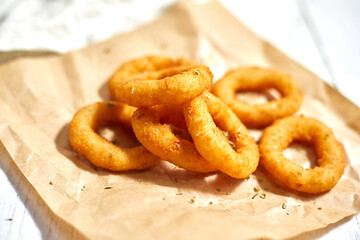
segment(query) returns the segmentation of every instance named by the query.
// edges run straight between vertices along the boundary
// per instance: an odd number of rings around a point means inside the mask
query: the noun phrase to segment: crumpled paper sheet
[[[184,239],[188,237],[195,239],[246,239],[263,237],[273,239],[292,237],[304,232],[324,227],[360,211],[360,158],[360,110],[313,74],[253,34],[215,1],[200,5],[189,2],[181,2],[169,10],[156,21],[133,32],[113,37],[109,40],[64,55],[21,59],[0,66],[0,140],[13,160],[50,209],[60,218],[70,224],[87,238],[94,239]],[[149,170],[116,173],[96,168],[72,149],[69,142],[69,124],[75,112],[81,107],[99,100],[110,99],[106,84],[109,77],[123,61],[150,54],[163,54],[174,57],[186,57],[208,65],[217,78],[230,69],[244,65],[255,65],[282,70],[291,74],[300,85],[306,96],[303,105],[298,113],[317,118],[331,127],[345,150],[347,166],[344,174],[339,183],[329,192],[319,195],[307,195],[294,192],[276,183],[260,167],[249,179],[237,180],[220,173],[214,174],[198,174],[182,170],[164,162]],[[260,187],[259,195],[253,190],[256,185]],[[255,137],[259,137],[262,132],[252,131]],[[297,146],[289,153],[298,154]],[[266,199],[259,198],[261,193],[266,193]]]

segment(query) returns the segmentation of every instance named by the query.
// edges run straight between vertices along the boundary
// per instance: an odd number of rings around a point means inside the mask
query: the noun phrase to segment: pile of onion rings
[[[246,178],[257,169],[259,162],[275,178],[288,187],[301,192],[318,193],[330,190],[337,183],[344,171],[345,164],[343,151],[328,127],[316,120],[303,117],[291,117],[299,108],[303,98],[300,88],[288,75],[274,70],[257,68],[239,68],[229,72],[210,89],[213,79],[213,75],[208,67],[185,59],[173,59],[163,56],[149,56],[125,62],[110,78],[108,83],[109,91],[113,101],[95,103],[82,108],[74,116],[70,125],[70,142],[74,149],[98,167],[115,171],[124,171],[134,169],[143,169],[156,166],[162,159],[186,170],[202,173],[220,171],[234,178],[241,179]],[[284,157],[281,152],[294,140],[298,140],[313,144],[317,153],[319,166],[312,169],[304,169]],[[141,146],[126,149],[115,145],[98,134],[95,130],[107,122],[116,122],[132,129]],[[258,105],[249,105],[235,99],[236,91],[262,91],[274,87],[281,95],[280,99],[274,100]],[[268,125],[258,146],[248,132],[246,126],[260,128]]]

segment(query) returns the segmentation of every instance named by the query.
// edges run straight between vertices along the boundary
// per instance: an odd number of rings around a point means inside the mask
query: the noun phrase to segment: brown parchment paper
[[[137,30],[85,48],[62,55],[33,58],[29,57],[7,63],[0,67],[0,139],[9,155],[49,208],[61,219],[70,224],[87,238],[94,239],[184,239],[188,237],[195,239],[213,239],[286,238],[308,231],[324,227],[360,211],[360,187],[359,183],[360,163],[360,110],[313,74],[252,33],[215,1],[199,5],[189,2],[181,2],[170,9],[156,21]],[[306,96],[303,105],[298,113],[317,118],[331,127],[344,148],[346,155],[347,167],[341,180],[330,192],[319,195],[306,195],[297,193],[277,185],[260,167],[249,179],[237,180],[220,173],[207,175],[188,172],[165,163],[148,170],[117,173],[97,169],[73,150],[68,141],[69,124],[75,112],[82,106],[100,100],[109,99],[106,83],[109,77],[121,63],[127,60],[150,54],[164,54],[173,57],[187,57],[209,66],[217,78],[231,68],[246,65],[255,65],[282,70],[291,74],[300,85]],[[259,198],[252,189],[257,186],[261,187],[259,194],[266,193],[266,199]],[[252,131],[256,138],[262,132]],[[281,208],[283,203],[287,205],[286,209]]]

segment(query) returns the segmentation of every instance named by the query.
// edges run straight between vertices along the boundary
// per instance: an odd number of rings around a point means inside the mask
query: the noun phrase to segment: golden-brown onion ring
[[[81,108],[74,116],[70,125],[70,142],[74,149],[85,157],[96,166],[115,171],[123,171],[135,169],[143,169],[151,167],[157,164],[161,160],[144,148],[146,147],[141,146],[125,149],[119,147],[115,145],[103,138],[94,131],[104,122],[119,122],[125,125],[129,124],[130,117],[136,108],[128,106],[124,104],[113,102],[99,102]]]
[[[185,120],[183,114],[181,105],[159,105],[148,108],[138,108],[133,115],[132,120],[132,124],[134,132],[137,138],[148,150],[162,159],[171,162],[177,166],[191,171],[202,172],[209,172],[216,171],[216,168],[210,164],[199,154],[194,145],[190,140],[179,138],[181,137],[175,135],[172,129],[168,124],[171,124],[182,129],[186,129]]]
[[[259,159],[259,154],[257,145],[249,135],[246,128],[226,104],[208,92],[204,92],[203,94],[192,100],[184,105],[184,114],[189,133],[192,137],[197,150],[205,159],[221,171],[235,178],[245,178],[255,171],[258,165]],[[221,130],[226,131],[230,136],[230,140],[235,144],[232,147],[224,137],[222,132],[218,129],[217,124]]]
[[[147,72],[151,72],[168,69],[170,68],[177,67],[196,65],[196,63],[190,60],[185,59],[181,58],[177,59],[172,59],[168,57],[164,56],[146,56],[141,58],[135,59],[124,63],[111,77],[108,84],[111,91],[114,87],[119,82],[126,80],[131,79],[132,75],[137,74],[141,74]]]
[[[212,82],[213,76],[208,67],[203,65],[193,65],[190,61],[182,60],[165,61],[166,59],[162,61],[148,58],[144,58],[130,62],[123,66],[113,75],[109,81],[109,87],[111,95],[115,100],[137,107],[146,107],[161,104],[181,104],[195,97],[200,94],[210,86]],[[138,60],[141,64],[137,62]]]
[[[329,190],[336,185],[338,181],[341,177],[344,171],[345,165],[343,149],[335,138],[331,130],[321,122],[312,118],[300,117],[288,117],[276,121],[271,127],[266,128],[261,139],[259,147],[261,158],[260,163],[272,176],[280,181],[285,185],[295,190],[308,193],[320,193]],[[318,159],[318,166],[311,169],[305,169],[284,157],[282,151],[294,140],[300,141],[314,145]]]
[[[212,93],[226,103],[236,114],[247,127],[258,128],[268,126],[277,119],[291,115],[299,109],[302,101],[302,93],[299,87],[292,79],[289,75],[278,71],[267,69],[263,69],[255,67],[245,67],[233,70],[229,72],[217,82],[216,82],[212,88]],[[235,96],[237,92],[246,91],[262,91],[263,90],[274,88],[281,94],[281,98],[276,100],[272,100],[264,104],[252,105],[237,100]]]

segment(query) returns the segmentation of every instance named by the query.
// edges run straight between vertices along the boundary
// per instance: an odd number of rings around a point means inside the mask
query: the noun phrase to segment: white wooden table
[[[360,106],[360,42],[360,1],[356,0],[339,1],[335,0],[272,0],[238,1],[224,0],[222,2],[237,18],[246,24],[254,31],[334,86],[345,96]],[[33,0],[29,1],[19,0],[0,0],[0,50],[35,49],[45,49],[63,52],[81,47],[93,42],[105,39],[117,33],[124,32],[134,28],[155,18],[175,1],[171,0],[153,1],[91,1],[71,0],[51,1]],[[76,234],[64,236],[63,232],[66,227],[59,223],[47,209],[38,206],[43,203],[24,182],[16,167],[6,156],[0,155],[0,239],[53,239],[76,238]],[[349,217],[324,229],[301,235],[296,239],[360,239],[360,213],[352,217]],[[115,22],[119,24],[108,24]]]

